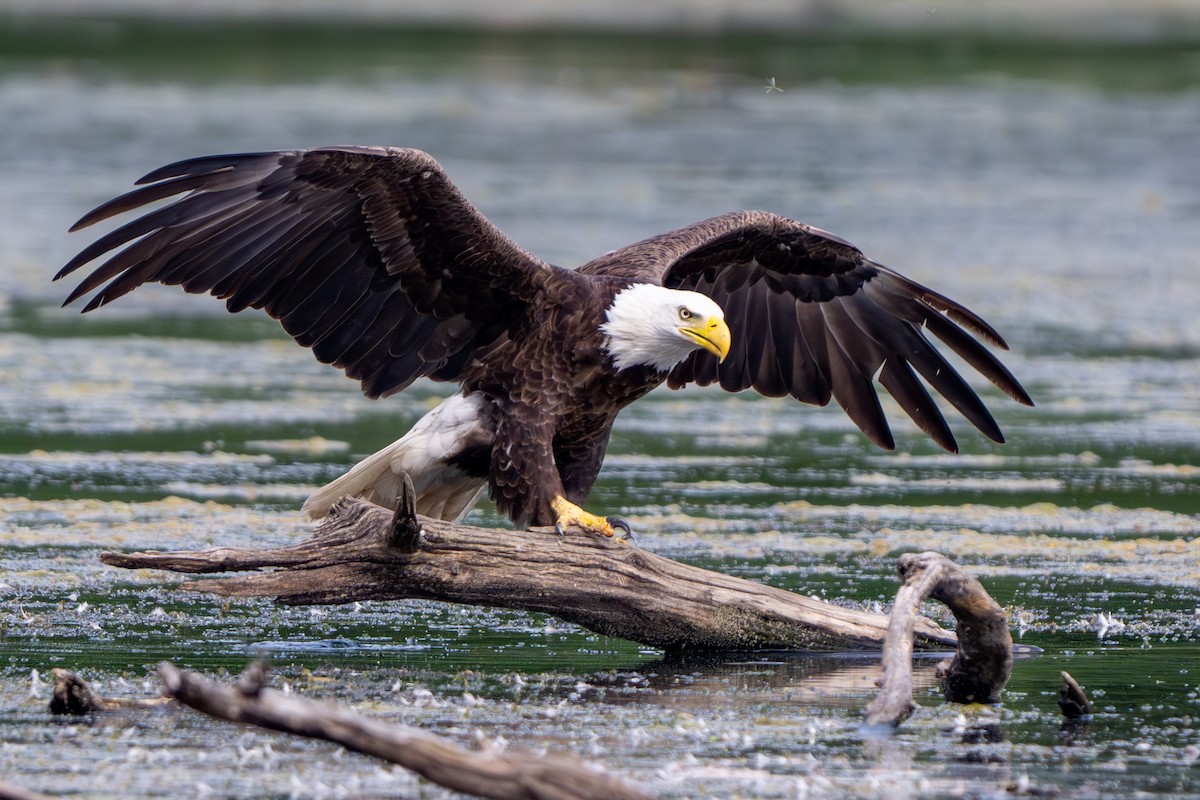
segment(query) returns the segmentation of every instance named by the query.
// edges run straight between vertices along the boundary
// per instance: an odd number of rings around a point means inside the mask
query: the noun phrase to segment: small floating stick
[[[1091,717],[1093,713],[1092,705],[1083,689],[1069,672],[1061,671],[1061,676],[1063,680],[1063,684],[1060,689],[1058,703],[1065,717],[1072,720]]]

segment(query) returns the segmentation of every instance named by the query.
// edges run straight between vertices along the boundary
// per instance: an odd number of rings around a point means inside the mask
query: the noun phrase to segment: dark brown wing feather
[[[723,215],[615,251],[580,268],[584,274],[619,276],[705,293],[723,307],[732,334],[733,350],[722,364],[706,351],[697,351],[669,374],[669,386],[717,383],[730,392],[751,388],[770,396],[790,395],[804,402],[825,405],[832,397],[873,441],[889,450],[895,444],[873,385],[877,379],[928,436],[948,451],[958,447],[946,421],[918,375],[990,439],[1004,441],[1001,432],[979,397],[924,334],[926,329],[1017,402],[1033,404],[1025,390],[983,343],[1008,349],[1000,335],[977,315],[955,302],[868,259],[853,245],[827,232],[770,213],[747,211]]]
[[[67,304],[99,288],[83,310],[97,308],[150,281],[224,298],[230,311],[261,307],[281,322],[286,331],[323,361],[342,368],[372,396],[393,393],[422,376],[454,381],[473,353],[514,328],[558,271],[512,243],[463,198],[437,163],[422,151],[392,148],[340,147],[206,157],[179,162],[151,172],[138,182],[146,185],[100,206],[82,218],[72,231],[181,193],[184,197],[124,224],[84,249],[58,273],[56,280],[103,256],[109,256],[70,293]]]

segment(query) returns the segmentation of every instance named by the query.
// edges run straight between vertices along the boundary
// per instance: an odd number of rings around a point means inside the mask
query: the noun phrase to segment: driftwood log
[[[591,764],[563,755],[537,755],[520,751],[469,751],[443,738],[409,727],[390,724],[352,713],[336,706],[265,688],[266,670],[261,662],[254,662],[232,687],[163,662],[158,669],[167,695],[186,705],[222,720],[252,724],[278,731],[335,742],[352,751],[377,757],[407,768],[433,782],[456,791],[497,800],[646,800],[651,796]]]
[[[560,536],[553,529],[497,530],[450,523],[416,516],[409,497],[403,496],[396,513],[355,497],[341,500],[308,540],[290,547],[258,550],[221,548],[203,551],[103,553],[103,563],[124,568],[154,568],[186,573],[251,572],[255,574],[187,582],[180,588],[229,596],[270,596],[285,604],[337,604],[357,601],[414,598],[541,612],[575,623],[599,634],[627,639],[675,653],[700,649],[790,649],[835,650],[879,648],[886,637],[889,617],[838,606],[794,593],[673,561],[606,538],[572,529]],[[954,646],[955,634],[922,617],[912,621],[918,643],[924,647]]]
[[[903,583],[897,594],[883,656],[883,673],[879,693],[866,708],[866,726],[894,727],[907,719],[915,708],[912,686],[913,625],[919,618],[921,603],[927,598],[938,600],[947,606],[956,617],[958,638],[955,655],[938,665],[938,676],[947,700],[960,703],[995,703],[1011,674],[1013,645],[1004,610],[994,601],[979,582],[956,564],[938,553],[928,552],[920,554],[904,554],[898,561],[897,570]]]

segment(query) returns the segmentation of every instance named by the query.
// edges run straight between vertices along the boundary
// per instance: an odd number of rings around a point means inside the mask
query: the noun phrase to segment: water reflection
[[[672,659],[639,665],[635,674],[646,678],[631,684],[627,673],[619,671],[612,674],[612,686],[630,686],[643,690],[613,698],[612,702],[645,702],[679,710],[701,710],[717,696],[724,707],[735,708],[761,707],[775,703],[859,709],[876,693],[876,682],[881,675],[878,654],[810,654],[776,653],[748,660],[710,659]],[[920,658],[913,674],[914,691],[921,691],[937,685],[934,672],[937,656]]]

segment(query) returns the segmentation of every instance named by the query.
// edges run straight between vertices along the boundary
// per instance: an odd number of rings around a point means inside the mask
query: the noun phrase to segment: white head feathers
[[[619,292],[607,311],[606,321],[600,328],[609,337],[605,347],[619,370],[642,364],[666,372],[702,346],[695,339],[683,333],[681,327],[696,323],[724,319],[723,310],[710,298],[697,292],[677,290],[646,283],[637,283]]]

